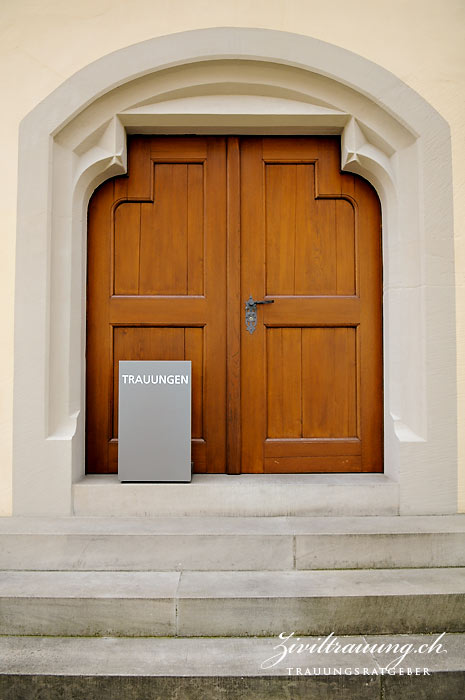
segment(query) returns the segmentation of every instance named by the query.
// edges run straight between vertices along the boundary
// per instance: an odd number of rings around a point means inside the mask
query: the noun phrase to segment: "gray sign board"
[[[191,361],[119,361],[119,411],[118,434],[118,477],[120,481],[173,482],[191,482]]]

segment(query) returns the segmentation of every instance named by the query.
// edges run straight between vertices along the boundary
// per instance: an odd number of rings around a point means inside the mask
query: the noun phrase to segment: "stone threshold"
[[[191,483],[120,483],[116,475],[88,475],[73,485],[73,507],[75,516],[110,516],[114,517],[137,516],[153,517],[160,516],[343,516],[397,515],[399,507],[399,491],[398,484],[383,474],[281,474],[275,475],[249,474],[235,475],[213,474],[195,474]]]

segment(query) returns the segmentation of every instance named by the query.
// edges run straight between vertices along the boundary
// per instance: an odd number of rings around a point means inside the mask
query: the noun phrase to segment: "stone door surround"
[[[68,514],[72,512],[72,485],[84,475],[86,213],[88,200],[95,187],[108,178],[126,171],[126,133],[289,134],[341,134],[343,170],[365,176],[378,191],[383,212],[385,459],[385,478],[398,483],[400,513],[449,513],[457,510],[454,266],[450,133],[446,121],[423,99],[389,72],[357,55],[309,37],[260,29],[212,28],[156,38],[114,52],[85,67],[60,86],[22,121],[20,134],[16,293],[13,498],[15,514]]]

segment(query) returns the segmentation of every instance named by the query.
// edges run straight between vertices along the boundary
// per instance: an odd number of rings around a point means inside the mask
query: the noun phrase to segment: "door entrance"
[[[382,329],[380,205],[373,188],[360,177],[341,173],[338,137],[149,137],[130,137],[128,175],[107,181],[94,194],[89,205],[88,242],[87,384],[86,451],[87,473],[117,472],[118,360],[192,360],[192,454],[195,472],[225,473],[298,472],[382,472]]]

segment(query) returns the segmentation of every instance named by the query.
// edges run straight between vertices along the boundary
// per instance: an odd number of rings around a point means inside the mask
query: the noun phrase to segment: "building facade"
[[[463,420],[463,242],[459,231],[465,208],[461,152],[464,128],[460,30],[464,10],[453,1],[440,16],[412,1],[407,8],[386,3],[335,13],[308,3],[267,4],[266,23],[259,21],[263,7],[201,6],[192,18],[183,3],[174,3],[171,17],[162,17],[151,4],[131,5],[131,21],[121,21],[126,6],[84,4],[80,18],[68,16],[62,2],[44,12],[6,5],[7,83],[4,184],[5,204],[4,315],[2,434],[2,514],[32,515],[107,514],[105,503],[116,485],[102,481],[103,500],[78,490],[94,486],[86,477],[86,395],[100,371],[89,377],[87,341],[89,248],[92,214],[86,215],[91,195],[100,185],[126,173],[138,143],[152,150],[157,182],[175,182],[174,163],[186,168],[194,202],[197,170],[215,145],[222,163],[212,187],[218,190],[208,210],[217,215],[202,264],[214,274],[217,260],[228,264],[218,277],[224,320],[204,345],[218,358],[210,338],[226,337],[221,374],[202,355],[204,402],[198,415],[211,416],[210,435],[225,430],[221,448],[202,471],[239,473],[236,436],[242,427],[242,471],[262,472],[253,457],[262,449],[270,471],[300,474],[286,496],[294,502],[302,488],[302,471],[326,476],[306,480],[309,513],[320,484],[340,483],[347,513],[447,514],[462,510],[465,455],[459,426]],[[329,306],[304,323],[293,307],[280,312],[278,303],[266,310],[267,350],[258,364],[241,316],[247,284],[258,285],[253,273],[264,265],[255,252],[267,245],[258,237],[259,219],[248,220],[246,198],[264,197],[252,180],[252,149],[258,142],[270,169],[281,167],[279,181],[290,177],[289,166],[295,167],[295,186],[313,179],[315,200],[334,207],[336,226],[351,198],[356,240],[351,289],[296,281],[291,296],[360,297],[359,280],[383,276],[365,294],[382,306],[374,342],[344,339],[347,367],[331,366],[320,394],[339,388],[333,377],[340,372],[358,400],[342,390],[349,417],[297,435],[282,416],[273,416],[273,405],[284,405],[286,417],[296,411],[294,404],[271,388],[256,410],[250,409],[260,392],[254,381],[276,360],[274,331],[284,334],[281,374],[306,341],[324,357],[327,340],[304,340],[303,328],[330,328],[337,339],[329,351],[341,358],[339,331],[362,327],[357,316],[332,317]],[[378,272],[364,262],[363,227],[370,216],[355,191],[366,186],[376,199],[382,223]],[[193,308],[181,322],[178,306],[158,318],[142,316],[138,326],[198,330],[209,325]],[[375,417],[380,456],[359,460],[353,439],[364,420]],[[281,185],[273,190],[273,174],[266,174],[270,222],[278,219],[289,228]],[[113,202],[137,203],[140,218],[151,197],[151,175]],[[193,288],[136,289],[141,296],[206,296],[195,285],[196,266],[192,266]],[[280,267],[275,286],[254,288],[279,299],[290,295]],[[300,404],[310,403],[314,386],[301,365]],[[255,447],[250,438],[262,431],[270,441],[282,438],[278,453],[276,444]],[[131,280],[115,268],[122,281],[116,296],[131,297]],[[266,251],[267,279],[274,277],[272,249]],[[269,504],[269,511],[251,503],[263,514],[276,514],[287,505]],[[121,317],[109,325],[136,328],[136,321]],[[248,427],[264,412],[267,405],[268,425]],[[347,443],[343,451],[328,444],[332,436]],[[197,332],[189,333],[193,353],[199,354]],[[347,264],[347,245],[337,239],[342,260]],[[338,174],[338,184],[324,182],[330,169]],[[167,513],[179,502],[179,493],[166,503]],[[361,509],[360,500],[372,499],[371,511]],[[288,330],[301,332],[298,349]],[[380,369],[364,371],[377,356]],[[199,433],[195,449],[200,453],[205,435]],[[85,510],[82,499],[91,498],[94,510]],[[236,363],[237,349],[244,355],[241,369]],[[297,247],[293,254],[298,261],[306,251]],[[218,490],[231,488],[227,482],[218,481]],[[331,493],[323,504],[331,513]],[[406,31],[415,17],[416,33]]]

